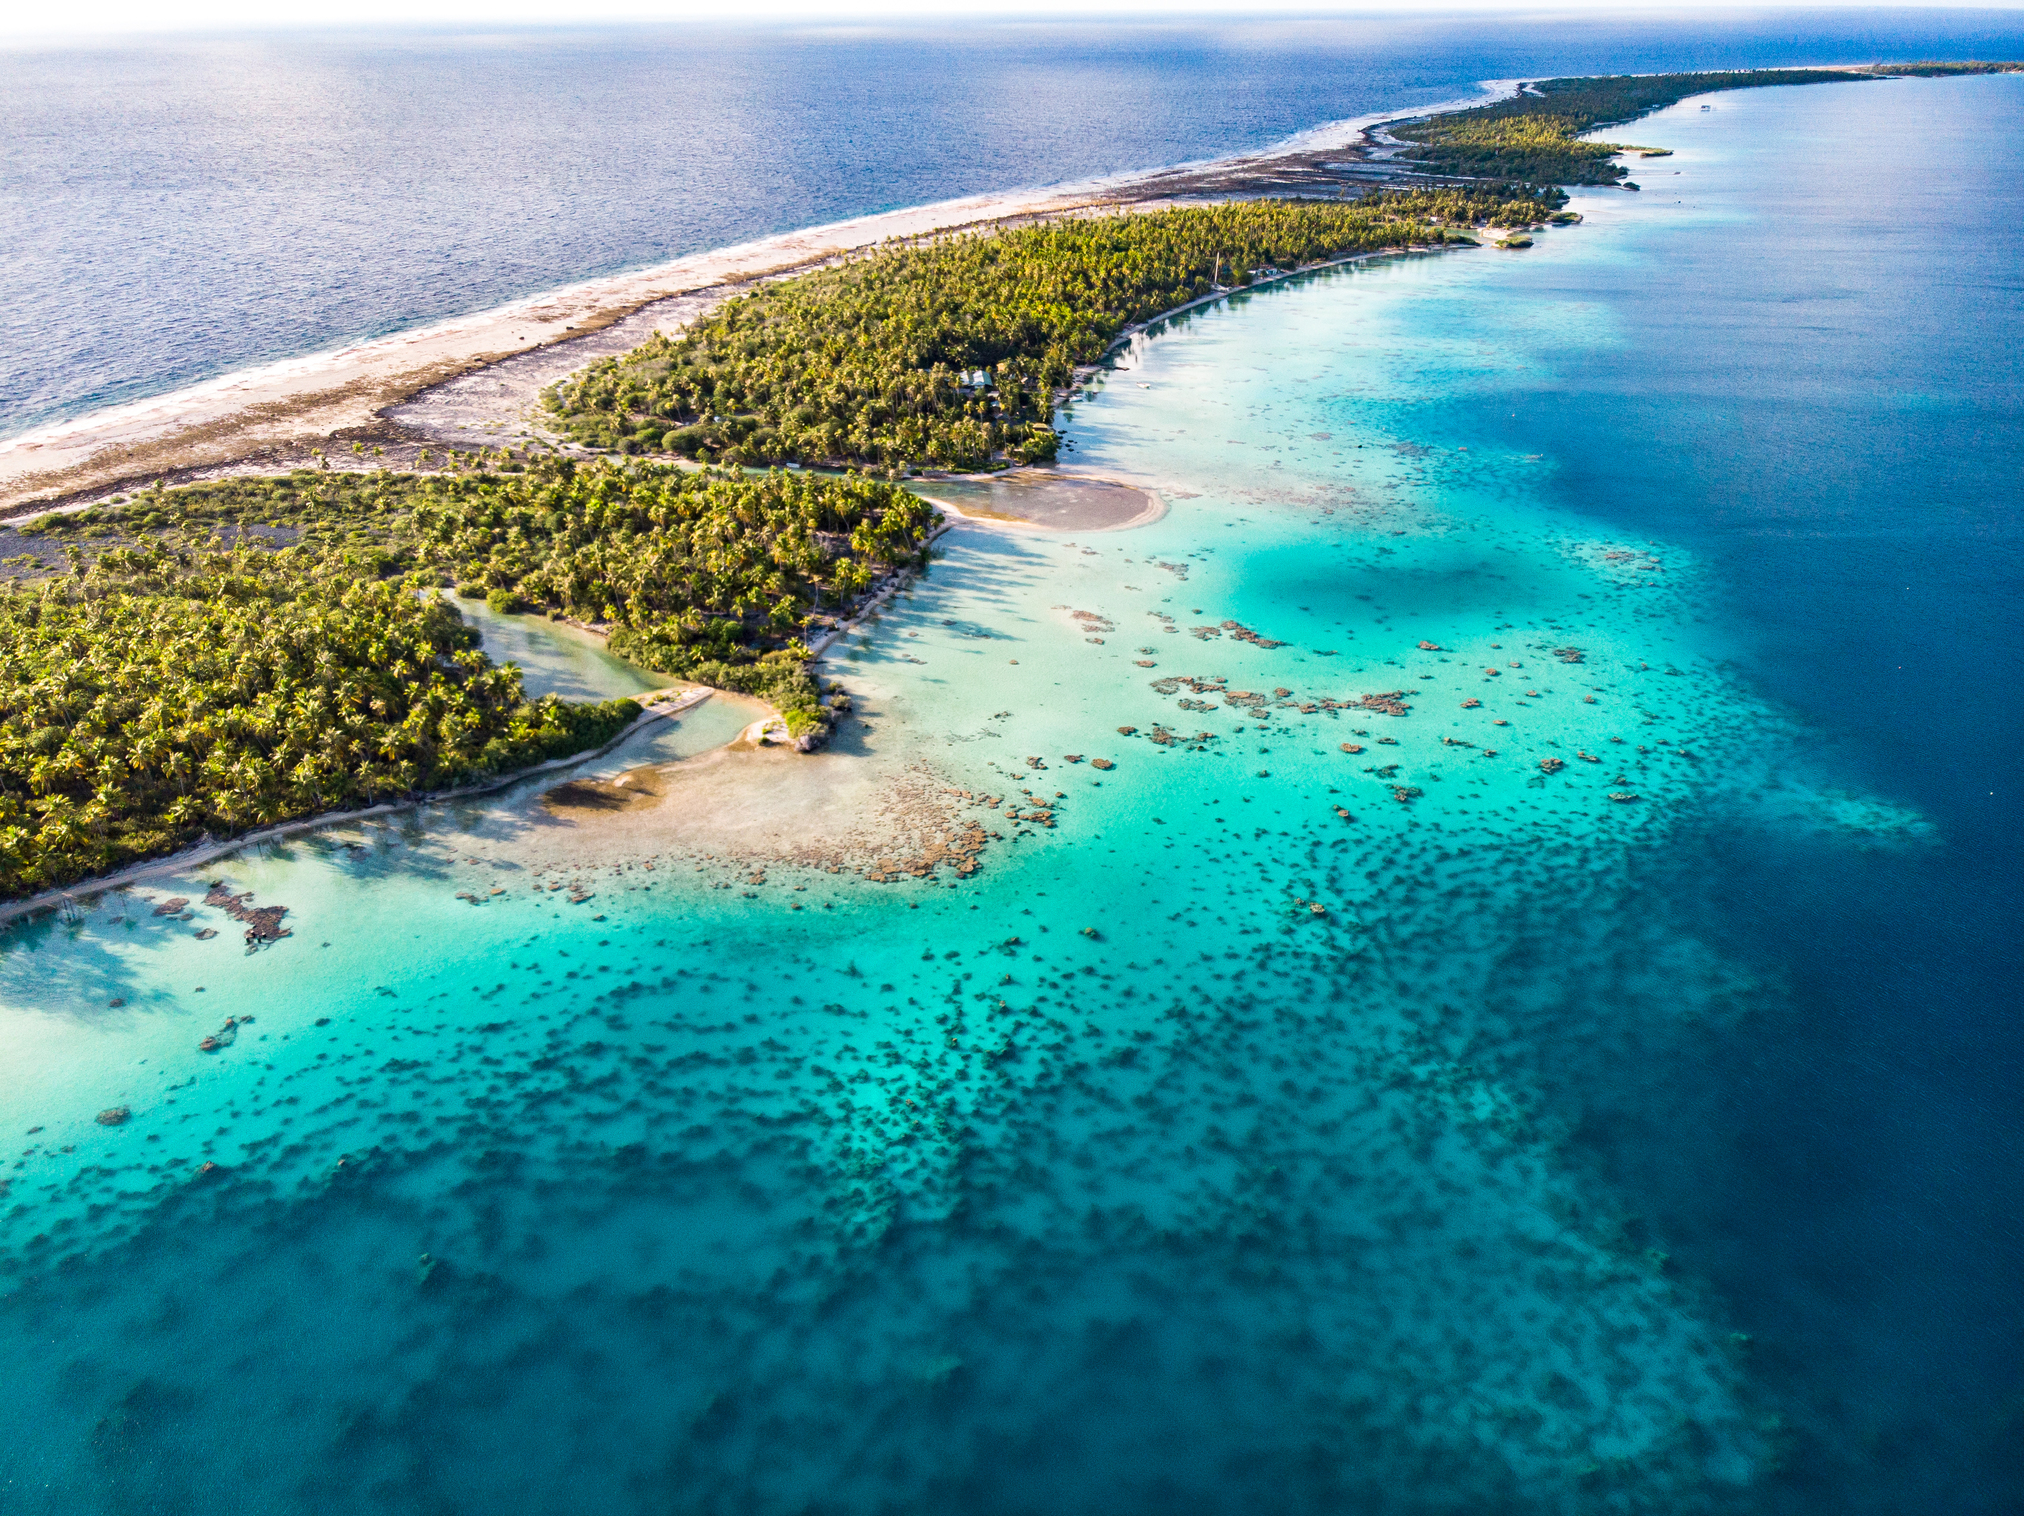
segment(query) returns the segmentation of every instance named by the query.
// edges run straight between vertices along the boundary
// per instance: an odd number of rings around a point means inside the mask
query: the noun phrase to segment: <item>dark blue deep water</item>
[[[1484,78],[2024,53],[2024,26],[2002,12],[1775,13],[1716,21],[1279,21],[1172,25],[980,24],[958,28],[685,29],[430,35],[378,32],[0,51],[0,228],[9,297],[0,313],[0,437],[256,364],[470,312],[577,280],[865,212],[1224,154],[1332,120],[1468,95]]]
[[[962,529],[914,593],[829,661],[875,721],[827,763],[910,755],[953,786],[1060,793],[1059,826],[995,848],[960,890],[694,860],[650,822],[577,845],[524,796],[242,857],[207,874],[291,907],[295,938],[250,957],[148,908],[185,878],[1,935],[0,1510],[34,1512],[1237,1512],[2008,1516],[2024,1507],[2024,1025],[2019,1021],[2024,637],[2024,77],[1755,91],[1684,104],[1635,129],[1675,151],[1528,250],[1404,258],[1246,294],[1143,339],[1066,423],[1082,461],[1159,485],[1173,509],[1153,526],[1075,541]],[[176,299],[114,267],[93,275],[172,363],[93,383],[158,384],[733,237],[883,204],[1219,150],[1490,74],[2023,48],[1962,21],[1812,21],[1799,28],[1364,32],[994,32],[740,42],[688,76],[754,112],[735,64],[804,49],[799,100],[877,60],[946,106],[903,172],[883,145],[923,118],[881,96],[859,127],[679,134],[626,154],[541,155],[532,224],[470,193],[434,195],[446,262],[396,256],[358,194],[294,201],[309,245],[340,211],[371,256],[302,259],[303,301],[191,271]],[[407,87],[360,106],[360,68],[495,70],[564,121],[615,97],[538,81],[670,41],[511,38],[492,44],[293,44],[268,56],[332,71],[327,94],[275,90],[285,115],[320,97],[356,131],[448,97]],[[1406,686],[1412,718],[1177,703],[1151,680],[1184,672],[1335,697]],[[104,237],[295,268],[274,241],[106,215]],[[694,758],[740,719],[714,706],[637,762]],[[1200,754],[1117,735],[1158,720],[1217,730]],[[247,1011],[259,1021],[219,1056],[195,1039]],[[1226,615],[1285,640],[1272,651],[1215,636]],[[986,76],[1019,56],[1042,82],[997,95]],[[430,198],[378,158],[387,205]],[[72,326],[77,355],[115,352],[107,327]],[[88,402],[33,380],[42,415]],[[1425,792],[1402,808],[1373,756]],[[471,184],[476,142],[438,165]],[[1642,805],[1604,799],[1620,764]],[[105,67],[68,54],[48,79]]]
[[[1634,261],[1530,285],[1542,298],[1606,305],[1622,341],[1560,366],[1553,382],[1456,407],[1456,432],[1557,455],[1564,503],[1638,535],[1691,544],[1713,562],[1739,673],[1798,712],[1843,773],[1922,809],[1948,840],[1933,853],[1871,856],[1855,869],[1829,851],[1747,829],[1714,830],[1666,868],[1706,871],[1711,931],[1790,980],[1795,1020],[1713,1049],[1699,1079],[1623,1067],[1618,1095],[1595,1098],[1594,1135],[1737,1302],[1769,1377],[1797,1394],[1787,1488],[1770,1508],[2007,1511],[2024,1504],[2024,1316],[2003,1302],[2024,1263],[2024,1004],[2016,921],[2024,916],[2024,706],[2001,671],[2024,666],[2024,267],[2005,230],[2024,210],[2016,143],[2024,139],[2024,91],[2007,82],[1910,90],[1883,109],[1854,91],[1715,97],[1715,108],[1759,135],[1685,193],[1678,231],[1644,235]],[[1663,224],[1667,181],[1653,173],[1644,188]],[[1691,144],[1694,105],[1667,143]]]

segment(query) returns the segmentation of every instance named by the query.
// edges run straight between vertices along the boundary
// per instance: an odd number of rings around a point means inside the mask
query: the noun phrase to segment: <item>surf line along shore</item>
[[[207,463],[185,463],[139,479],[123,477],[24,502],[8,513],[4,466],[0,466],[0,526],[15,526],[46,515],[80,512],[124,493],[159,485],[173,487],[235,476],[277,476],[306,467],[337,473],[367,473],[384,469],[422,474],[449,468],[458,444],[484,452],[518,443],[585,458],[599,455],[551,434],[534,432],[527,418],[546,385],[602,357],[628,353],[656,329],[672,334],[724,301],[757,287],[758,279],[717,286],[699,296],[655,298],[641,313],[616,321],[593,336],[486,361],[485,368],[428,385],[401,403],[380,408],[372,425],[329,435],[316,434]],[[1123,329],[1096,362],[1080,365],[1055,401],[1064,404],[1136,336],[1182,313],[1270,286],[1363,262],[1472,247],[1476,243],[1451,239],[1437,247],[1412,245],[1351,253],[1294,268],[1259,273],[1245,286],[1221,286]],[[385,436],[368,451],[326,455],[317,444],[345,443],[355,436]],[[1147,212],[1175,207],[1183,202],[1161,198],[1134,207]],[[975,226],[1009,226],[1048,218],[1023,216]],[[827,257],[777,275],[809,272],[836,260]],[[1039,473],[1064,476],[1071,468],[1057,466]],[[464,389],[481,385],[491,393],[465,395]],[[673,320],[658,319],[662,310],[672,307]],[[1035,472],[1016,468],[996,474]],[[681,458],[662,459],[685,467]]]
[[[73,504],[162,481],[179,483],[248,464],[263,472],[307,465],[325,447],[342,455],[354,441],[395,445],[408,454],[456,428],[430,416],[389,414],[461,377],[479,377],[516,359],[540,356],[541,382],[524,386],[530,402],[544,383],[595,360],[628,350],[664,324],[676,329],[758,282],[806,272],[879,243],[1107,210],[1266,194],[1377,188],[1396,180],[1374,131],[1380,124],[1470,106],[1515,93],[1513,82],[1493,82],[1473,98],[1331,124],[1258,152],[1040,190],[975,196],[828,224],[683,258],[651,268],[581,283],[423,328],[227,375],[173,393],[68,421],[0,442],[0,513]],[[505,434],[465,434],[466,443],[517,441]]]
[[[146,879],[190,871],[238,852],[301,834],[439,804],[456,802],[491,794],[543,774],[573,767],[614,751],[643,728],[694,709],[717,692],[710,687],[682,685],[630,697],[641,706],[641,713],[615,736],[596,748],[561,757],[467,786],[416,795],[351,811],[306,817],[231,838],[202,843],[167,856],[138,863],[120,871],[48,890],[23,900],[0,904],[0,924],[86,901]]]

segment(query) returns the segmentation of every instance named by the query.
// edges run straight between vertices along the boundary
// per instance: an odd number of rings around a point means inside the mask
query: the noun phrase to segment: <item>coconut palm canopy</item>
[[[492,665],[442,587],[607,626],[614,650],[658,671],[766,695],[803,729],[821,718],[800,638],[811,617],[845,604],[895,564],[917,560],[935,518],[930,506],[895,486],[862,478],[734,477],[664,466],[609,467],[548,460],[503,471],[432,475],[305,473],[145,493],[119,506],[31,522],[24,531],[41,551],[13,560],[25,574],[0,595],[0,890],[17,897],[216,835],[495,774],[604,743],[639,712],[631,700],[590,706],[525,696],[517,670]]]
[[[599,362],[551,389],[547,401],[563,427],[581,444],[629,452],[656,450],[727,462],[925,465],[966,470],[1053,458],[1052,404],[1077,366],[1094,362],[1123,329],[1268,268],[1289,269],[1354,254],[1440,242],[1457,226],[1530,224],[1563,201],[1557,191],[1491,185],[1482,189],[1381,192],[1348,202],[1269,200],[1088,217],[890,246],[830,268],[771,284],[727,303],[677,336],[657,334],[629,354]]]

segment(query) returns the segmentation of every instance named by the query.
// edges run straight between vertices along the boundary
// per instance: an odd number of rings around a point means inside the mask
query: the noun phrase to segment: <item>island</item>
[[[891,240],[791,275],[730,288],[684,328],[593,361],[544,389],[548,443],[441,453],[384,419],[376,442],[339,430],[282,454],[237,459],[222,478],[124,478],[16,506],[0,618],[0,897],[19,900],[195,845],[356,806],[441,793],[606,745],[641,713],[631,700],[587,705],[525,695],[517,669],[493,665],[454,606],[459,595],[571,621],[606,636],[613,651],[669,678],[752,694],[774,706],[799,745],[819,744],[834,706],[811,670],[811,646],[899,576],[926,567],[939,512],[899,482],[915,470],[978,474],[1047,464],[1056,456],[1055,414],[1070,388],[1125,335],[1164,314],[1267,280],[1375,254],[1480,246],[1478,228],[1503,229],[1507,248],[1566,214],[1563,184],[1626,185],[1622,155],[1665,151],[1585,140],[1590,133],[1706,91],[2024,67],[1974,63],[1538,81],[1493,104],[1368,129],[1358,152],[1326,163],[1295,153],[1143,180],[1051,215]]]

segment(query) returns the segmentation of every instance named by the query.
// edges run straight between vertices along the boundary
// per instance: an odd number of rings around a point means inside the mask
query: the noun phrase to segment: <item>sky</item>
[[[284,8],[264,0],[90,0],[63,7],[36,6],[19,0],[0,6],[0,37],[246,32],[325,27],[502,27],[637,22],[747,25],[772,21],[858,23],[886,20],[949,20],[1026,16],[1095,20],[1110,16],[1302,16],[1433,17],[1475,13],[1564,17],[1588,14],[1706,16],[1749,14],[1742,6],[1681,0],[1397,0],[1388,3],[1247,3],[1243,0],[960,0],[860,0],[856,3],[815,0],[717,0],[294,0]],[[1890,9],[1954,7],[1960,0],[1888,0]],[[2024,10],[2024,0],[1997,0],[1988,10]],[[1843,10],[1875,8],[1857,4],[1803,8]]]

